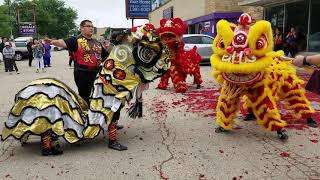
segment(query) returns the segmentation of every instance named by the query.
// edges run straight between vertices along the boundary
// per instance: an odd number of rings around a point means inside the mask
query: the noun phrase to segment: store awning
[[[265,6],[267,5],[281,3],[289,1],[287,0],[243,0],[237,3],[239,4],[237,5],[242,6]]]

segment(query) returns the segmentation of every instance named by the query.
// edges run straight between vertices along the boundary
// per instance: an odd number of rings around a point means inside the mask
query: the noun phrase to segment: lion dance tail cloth
[[[16,94],[15,102],[3,129],[1,140],[5,140],[11,136],[21,141],[22,143],[27,141],[29,135],[37,135],[41,136],[43,155],[57,155],[63,152],[52,146],[60,135],[69,143],[75,143],[83,139],[91,139],[97,137],[102,130],[107,130],[109,135],[109,148],[118,149],[124,147],[116,141],[116,123],[119,118],[121,108],[135,96],[137,100],[129,110],[129,117],[136,118],[142,116],[142,92],[147,88],[149,83],[166,73],[170,66],[171,53],[165,44],[164,46],[154,32],[154,27],[150,23],[142,26],[134,28],[131,36],[127,37],[126,41],[121,44],[114,47],[109,56],[103,63],[101,69],[97,75],[91,96],[89,105],[78,95],[62,82],[51,78],[40,79],[32,82]],[[115,142],[110,147],[110,141]]]
[[[194,82],[199,88],[202,82],[200,70],[200,66],[199,65],[201,61],[201,56],[195,51],[197,50],[196,45],[191,51],[184,51],[184,42],[182,41],[182,37],[186,30],[188,26],[179,18],[171,18],[170,20],[162,19],[160,22],[160,26],[156,32],[159,36],[162,42],[168,46],[170,50],[173,55],[171,61],[171,66],[167,73],[162,77],[158,86],[159,89],[166,89],[168,85],[169,79],[171,78],[173,84],[176,92],[186,92],[187,89],[186,80],[187,75],[191,75],[194,76]]]
[[[40,135],[51,130],[54,135],[61,136],[69,143],[74,143],[83,138],[82,132],[86,123],[86,114],[84,113],[88,109],[88,105],[83,99],[67,86],[59,80],[48,78],[36,80],[32,82],[16,94],[15,98],[15,102],[11,110],[2,133],[2,140],[6,140],[10,135],[22,142],[26,142],[29,135]]]
[[[240,16],[238,21],[239,25],[237,26],[224,20],[219,21],[217,25],[217,35],[213,43],[213,49],[215,53],[211,58],[211,64],[214,69],[213,74],[214,77],[222,86],[217,106],[217,117],[216,122],[219,126],[216,132],[228,130],[231,130],[234,124],[234,119],[237,115],[241,99],[244,99],[246,108],[254,113],[258,123],[265,129],[271,131],[277,131],[278,135],[281,140],[286,140],[288,137],[283,129],[286,125],[286,121],[282,119],[277,108],[278,101],[281,100],[285,101],[287,110],[292,110],[294,118],[310,118],[314,111],[304,94],[305,92],[301,86],[304,82],[297,77],[295,70],[291,67],[290,63],[280,60],[280,56],[284,55],[282,51],[276,52],[272,51],[273,44],[272,31],[270,23],[266,21],[260,21],[251,26],[252,22],[251,16],[245,13]]]

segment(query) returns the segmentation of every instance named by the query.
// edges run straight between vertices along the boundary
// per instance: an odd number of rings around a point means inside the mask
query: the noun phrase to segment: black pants
[[[8,72],[14,71],[14,70],[18,72],[18,69],[14,59],[12,59],[4,58],[5,67],[5,71],[7,72],[10,71]]]
[[[285,48],[285,53],[287,57],[289,54],[290,53],[292,57],[296,57],[294,56],[298,53],[298,49],[296,45],[288,45],[286,49]]]
[[[275,44],[274,47],[274,51],[278,51],[283,49],[282,46],[282,44]]]
[[[28,54],[29,63],[29,67],[33,66],[32,65],[33,55],[32,54]]]
[[[89,71],[75,70],[74,73],[74,78],[76,85],[78,89],[79,94],[89,105],[89,99],[94,82],[95,79],[97,74],[97,71]]]

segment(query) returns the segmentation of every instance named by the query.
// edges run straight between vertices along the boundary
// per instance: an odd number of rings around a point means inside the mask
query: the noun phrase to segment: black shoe
[[[115,150],[122,151],[127,150],[127,146],[122,145],[117,141],[112,141],[114,142],[110,141],[109,142],[108,147]]]
[[[116,126],[117,130],[120,130],[124,128],[124,126],[122,125],[118,125]]]
[[[45,156],[55,155],[59,155],[63,154],[63,151],[55,148],[53,147],[49,150],[42,150],[42,155]]]
[[[279,139],[284,142],[288,140],[288,136],[285,130],[278,130],[277,133]]]
[[[310,117],[308,117],[307,120],[307,125],[310,127],[317,128],[318,127],[317,122],[316,122]]]
[[[217,133],[227,132],[227,130],[220,126],[216,128],[215,131]]]
[[[256,118],[254,114],[254,113],[251,112],[247,114],[246,115],[243,120],[246,121],[251,121],[256,120]]]

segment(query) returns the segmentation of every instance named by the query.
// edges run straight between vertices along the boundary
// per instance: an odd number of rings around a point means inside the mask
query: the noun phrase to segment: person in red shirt
[[[74,52],[75,59],[74,77],[78,90],[80,96],[89,104],[89,98],[93,85],[95,79],[101,62],[107,58],[108,54],[106,50],[105,50],[100,42],[92,37],[94,31],[94,27],[90,20],[83,20],[80,24],[80,35],[63,40],[64,39],[55,40],[47,39],[50,43],[56,46],[64,48],[69,51]]]
[[[283,46],[282,34],[280,32],[278,28],[275,28],[274,39],[274,51],[282,50]]]

